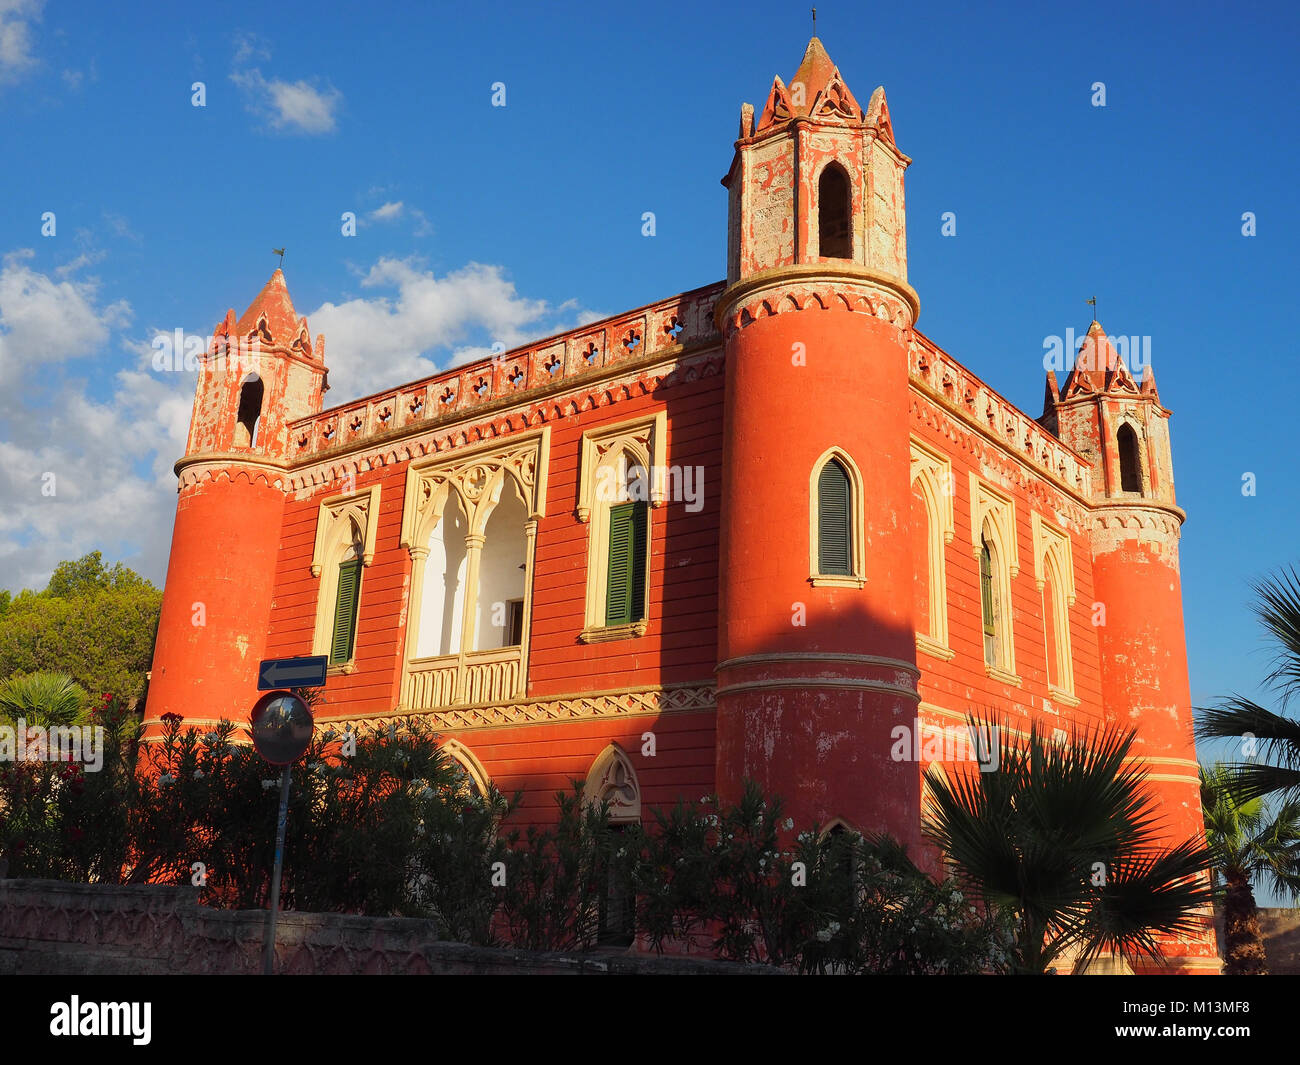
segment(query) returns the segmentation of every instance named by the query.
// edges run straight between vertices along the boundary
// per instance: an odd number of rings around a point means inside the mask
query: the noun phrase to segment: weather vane
[[[282,269],[283,262],[283,258],[285,253],[285,248],[280,248],[278,249],[273,249],[273,254],[280,256],[280,261],[279,265]]]
[[[1088,304],[1092,306],[1093,310],[1093,321],[1097,321],[1097,314],[1096,309],[1097,301],[1095,296],[1086,301]]]
[[[816,37],[816,9],[814,6],[811,10],[812,14],[812,20],[813,36]]]

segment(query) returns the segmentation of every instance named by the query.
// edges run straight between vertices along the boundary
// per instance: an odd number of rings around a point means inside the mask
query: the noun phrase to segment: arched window
[[[998,666],[998,613],[994,583],[994,559],[993,550],[987,537],[982,537],[979,560],[980,566],[980,588],[985,665],[993,667]]]
[[[261,417],[264,389],[261,379],[255,374],[249,374],[241,386],[234,441],[237,446],[251,447],[257,445],[257,435]]]
[[[844,451],[831,447],[819,457],[810,474],[810,578],[813,585],[844,585],[861,587],[865,584],[862,513],[863,501],[862,479],[856,466]]]
[[[617,860],[617,853],[624,845],[624,836],[629,826],[640,822],[641,804],[639,784],[635,770],[627,753],[617,744],[612,743],[593,761],[583,792],[584,803],[603,801],[607,804],[608,833],[606,837],[605,882],[598,906],[598,942],[608,945],[629,946],[634,938],[635,896],[632,886],[623,872],[624,866]]]
[[[818,572],[825,575],[850,575],[852,571],[852,533],[851,510],[853,503],[850,478],[843,464],[832,457],[822,468],[818,478]]]
[[[1121,491],[1141,493],[1143,489],[1142,482],[1140,451],[1136,432],[1130,424],[1124,423],[1118,430],[1117,439],[1120,462],[1121,484]]]
[[[819,256],[825,258],[853,259],[853,239],[851,225],[851,193],[848,175],[838,163],[831,163],[824,168],[818,183],[818,216]]]

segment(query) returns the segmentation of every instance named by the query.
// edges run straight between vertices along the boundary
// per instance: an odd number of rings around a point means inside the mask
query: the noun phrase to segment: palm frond
[[[1281,693],[1284,705],[1300,688],[1300,577],[1294,568],[1287,568],[1268,578],[1253,583],[1252,587],[1258,601],[1253,609],[1276,645],[1272,668],[1265,681],[1272,685]]]

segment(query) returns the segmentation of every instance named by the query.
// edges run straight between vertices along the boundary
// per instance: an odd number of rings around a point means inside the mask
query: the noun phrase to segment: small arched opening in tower
[[[1117,439],[1120,461],[1121,491],[1126,492],[1141,493],[1143,489],[1141,472],[1140,453],[1137,435],[1132,426],[1126,423],[1118,428]]]
[[[851,193],[848,175],[839,163],[830,163],[822,172],[818,185],[818,214],[819,256],[825,258],[853,259],[853,244],[851,226]]]
[[[234,442],[237,446],[256,447],[261,415],[264,392],[263,383],[258,375],[250,374],[244,381],[241,387]]]

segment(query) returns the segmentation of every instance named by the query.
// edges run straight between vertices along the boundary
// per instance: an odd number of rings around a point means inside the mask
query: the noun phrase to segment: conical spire
[[[282,271],[277,268],[261,291],[236,323],[235,332],[236,336],[246,336],[257,328],[258,321],[265,315],[269,336],[278,344],[288,346],[306,325],[305,319],[300,319],[293,306]]]
[[[1136,391],[1136,385],[1121,358],[1112,345],[1103,327],[1094,319],[1079,348],[1074,365],[1062,390],[1062,398],[1070,398],[1081,393],[1102,393],[1115,389]]]
[[[820,39],[815,36],[810,39],[800,66],[791,81],[789,85],[803,84],[806,95],[805,113],[817,96],[834,78],[838,77],[838,70],[826,51]]]
[[[758,132],[796,117],[810,117],[834,123],[861,123],[864,119],[863,110],[846,85],[840,73],[819,39],[814,36],[810,40],[800,65],[788,87],[779,77],[775,78],[766,104],[753,131]]]

